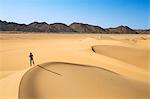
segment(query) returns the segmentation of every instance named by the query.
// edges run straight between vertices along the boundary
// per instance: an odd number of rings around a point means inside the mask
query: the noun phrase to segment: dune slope
[[[98,67],[96,67],[85,65],[67,63],[55,62],[53,63],[49,63],[38,66],[37,66],[26,73],[22,79],[20,87],[19,95],[19,99],[51,99],[49,98],[56,99],[148,99],[149,97],[149,89],[148,84],[139,82],[132,80],[127,79],[118,74],[112,72]]]
[[[105,45],[96,45],[98,46],[93,46],[94,51],[97,53],[108,56],[114,58],[118,59],[119,60],[124,61],[130,64],[132,64],[138,67],[142,68],[146,70],[149,70],[150,63],[149,65],[150,57],[150,50],[146,49],[140,49],[128,47],[121,46]]]

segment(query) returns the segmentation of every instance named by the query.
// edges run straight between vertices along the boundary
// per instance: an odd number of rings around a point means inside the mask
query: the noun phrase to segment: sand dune
[[[50,63],[42,65],[39,65],[43,67],[44,68],[38,67],[38,66],[27,72],[24,76],[21,82],[19,95],[19,99],[51,99],[49,98],[56,99],[148,99],[149,97],[148,89],[148,84],[144,83],[138,82],[124,78],[120,75],[110,71],[97,67],[75,64],[65,63],[61,63],[57,62],[59,63]],[[48,70],[54,71],[60,74],[58,74],[52,73],[54,72],[49,72]]]
[[[149,99],[150,85],[149,63],[149,59],[150,41],[149,36],[145,35],[99,35],[85,34],[81,35],[77,34],[72,35],[66,34],[5,34],[0,34],[0,39],[0,98],[5,99],[18,99],[18,92],[19,94],[19,99],[24,99],[29,97],[38,99],[37,97],[46,99],[48,97],[55,99],[108,99],[127,99]],[[28,55],[30,51],[34,54],[35,64],[43,67],[36,66],[34,67],[29,67],[29,62]],[[94,46],[96,53],[94,53],[91,48]]]
[[[119,60],[124,61],[130,64],[132,64],[146,70],[149,70],[150,62],[150,50],[146,49],[139,49],[127,47],[119,46],[103,45],[96,45],[98,46],[93,46],[93,50],[94,49],[96,53],[102,54],[107,56],[115,58]]]
[[[3,99],[18,99],[18,95],[19,91],[20,82],[23,76],[30,68],[20,71],[17,72],[10,75],[6,77],[1,79],[0,82],[0,98]]]

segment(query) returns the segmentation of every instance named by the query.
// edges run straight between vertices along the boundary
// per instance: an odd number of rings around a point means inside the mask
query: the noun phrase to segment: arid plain
[[[0,98],[3,99],[149,99],[150,97],[150,35],[138,35],[124,34],[120,35],[114,34],[57,34],[40,33],[36,34],[32,33],[24,34],[5,34],[1,33],[0,36]],[[29,56],[30,51],[34,54],[35,66],[30,67],[29,60]]]

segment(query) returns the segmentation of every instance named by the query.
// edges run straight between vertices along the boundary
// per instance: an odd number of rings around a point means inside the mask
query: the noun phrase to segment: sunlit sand
[[[5,99],[71,99],[150,99],[150,76],[149,72],[150,68],[150,35],[117,35],[83,34],[42,34],[32,34],[0,34],[0,98]],[[35,66],[30,67],[28,54],[31,52],[34,54]]]

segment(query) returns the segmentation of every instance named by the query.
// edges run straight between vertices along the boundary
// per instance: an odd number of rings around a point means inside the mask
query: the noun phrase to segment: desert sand
[[[150,99],[150,75],[149,73],[150,69],[150,35],[118,35],[83,34],[48,34],[44,33],[38,34],[32,34],[0,34],[0,98],[3,99]],[[34,58],[36,65],[30,68],[28,56],[30,51],[34,54]]]

